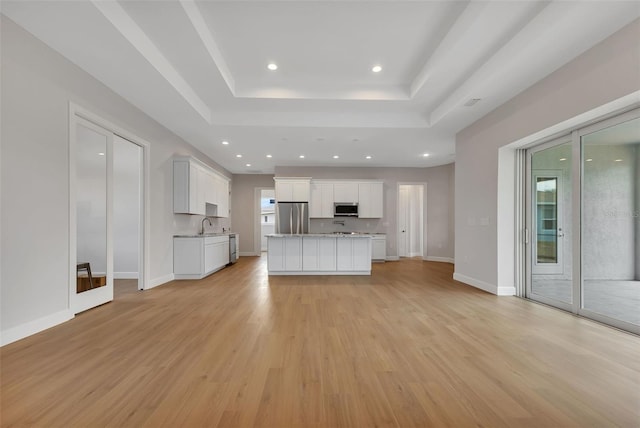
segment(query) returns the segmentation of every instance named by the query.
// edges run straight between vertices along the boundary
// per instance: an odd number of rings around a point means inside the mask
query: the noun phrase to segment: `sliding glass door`
[[[568,310],[573,301],[571,261],[572,256],[571,233],[571,202],[572,188],[571,137],[567,136],[536,148],[529,151],[528,162],[530,172],[528,182],[528,195],[530,219],[530,234],[529,259],[530,275],[527,291],[530,297],[545,303],[561,307]]]
[[[627,324],[640,325],[640,118],[630,119],[625,117],[610,121],[580,131],[580,140],[582,155],[582,314],[623,327]]]
[[[575,131],[568,135],[527,150],[526,239],[526,297],[592,318],[629,331],[640,332],[640,111],[636,110]]]

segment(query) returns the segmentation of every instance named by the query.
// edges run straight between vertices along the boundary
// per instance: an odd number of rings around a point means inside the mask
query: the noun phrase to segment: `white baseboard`
[[[239,252],[238,255],[240,257],[246,257],[261,256],[261,253],[263,252]]]
[[[441,262],[454,264],[454,259],[449,257],[441,257],[431,256],[427,256],[422,259],[425,261]]]
[[[153,279],[149,281],[148,280],[147,289],[150,289],[163,284],[173,281],[175,278],[173,273],[164,276]]]
[[[114,279],[138,279],[138,272],[114,272]]]
[[[454,272],[453,277],[454,280],[467,284],[493,294],[497,294],[497,288],[495,285],[470,277]]]
[[[13,327],[1,332],[0,335],[0,346],[4,346],[42,331],[67,321],[74,318],[74,314],[70,310],[66,309],[50,315]]]
[[[388,261],[397,261],[399,260],[399,256],[387,256],[386,259]]]
[[[495,285],[470,277],[457,273],[453,273],[453,279],[455,280],[480,289],[495,295],[502,296],[512,296],[516,294],[515,287],[499,287]]]

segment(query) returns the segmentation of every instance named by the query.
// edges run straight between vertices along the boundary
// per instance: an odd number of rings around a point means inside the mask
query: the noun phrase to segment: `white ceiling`
[[[275,166],[391,166],[424,167],[451,163],[455,158],[454,134],[640,16],[639,1],[369,1],[196,1],[188,0],[140,1],[1,1],[1,12],[233,173],[271,173]],[[265,66],[272,61],[278,64],[278,71],[269,71]],[[463,105],[472,98],[482,99],[471,108]],[[370,71],[375,63],[384,67],[380,73]]]

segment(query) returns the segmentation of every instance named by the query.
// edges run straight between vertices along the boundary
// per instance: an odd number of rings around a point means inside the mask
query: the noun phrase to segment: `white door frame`
[[[69,253],[69,284],[68,307],[75,314],[94,306],[85,307],[88,303],[81,304],[77,301],[76,282],[77,256],[76,177],[75,155],[76,143],[76,126],[81,122],[86,121],[106,131],[119,136],[142,148],[142,154],[141,165],[142,171],[140,223],[139,228],[140,233],[138,289],[143,290],[149,288],[149,280],[150,217],[150,145],[147,141],[108,121],[88,110],[70,101],[69,106]],[[107,257],[113,259],[111,228],[108,224],[107,244],[109,249]],[[107,177],[108,183],[112,181],[110,170]],[[106,296],[110,302],[113,298],[112,291],[110,296]],[[102,300],[105,296],[96,297],[96,301]]]
[[[426,217],[425,209],[427,189],[427,182],[398,182],[396,187],[397,191],[396,222],[396,245],[398,257],[399,258],[400,252],[401,232],[399,219],[401,210],[400,205],[400,186],[406,185],[417,186],[421,186],[423,190],[422,193],[422,197],[421,206],[419,211],[420,217],[419,223],[420,227],[419,235],[420,239],[420,255],[424,260],[426,256],[425,252],[426,244],[425,236],[427,216]]]

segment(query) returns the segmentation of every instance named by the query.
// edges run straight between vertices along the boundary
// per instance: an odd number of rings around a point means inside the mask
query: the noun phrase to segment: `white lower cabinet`
[[[303,246],[302,250],[303,258],[303,271],[336,271],[336,237],[303,237]]]
[[[345,239],[337,239],[337,271],[362,271],[371,269],[371,239],[368,237],[365,238]]]
[[[302,271],[302,237],[298,236],[292,236],[290,237],[268,237],[268,267],[269,271]]]
[[[386,235],[372,235],[371,242],[371,257],[372,261],[380,261],[384,262],[386,259]]]
[[[177,279],[200,279],[226,266],[229,262],[229,236],[210,236],[208,237],[174,237],[174,277]]]

